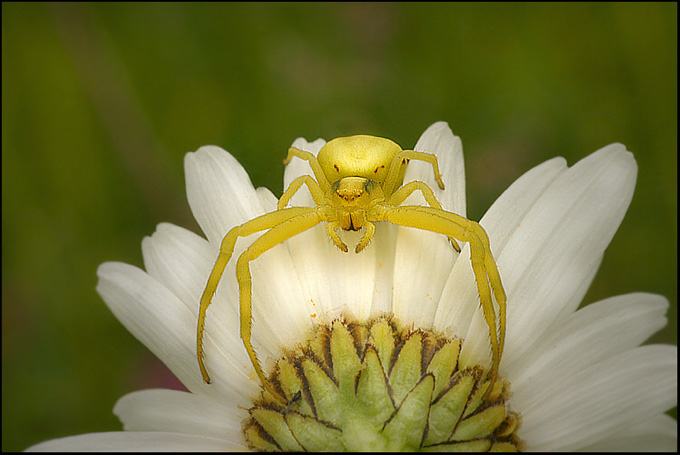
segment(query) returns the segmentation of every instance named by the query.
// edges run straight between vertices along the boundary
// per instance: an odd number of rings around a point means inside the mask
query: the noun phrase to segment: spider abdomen
[[[321,149],[317,157],[320,166],[329,182],[333,183],[347,177],[361,177],[374,181],[381,185],[386,180],[390,166],[395,156],[402,151],[401,147],[391,140],[367,135],[356,135],[354,136],[336,138],[326,143]]]

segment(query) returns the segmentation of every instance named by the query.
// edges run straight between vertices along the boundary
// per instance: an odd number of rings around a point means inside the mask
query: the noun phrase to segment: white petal
[[[554,183],[568,168],[565,160],[561,157],[555,157],[538,165],[526,172],[508,187],[492,205],[480,221],[489,235],[492,252],[499,254],[503,251],[508,242],[515,239],[516,233],[522,226],[523,220]]]
[[[560,387],[538,389],[532,406],[520,401],[516,397],[512,399],[511,406],[522,414],[522,426],[517,434],[534,451],[554,451],[577,450],[601,440],[620,434],[620,430],[662,413],[676,404],[677,396],[677,346],[650,345],[632,349],[580,370],[573,372],[569,380]]]
[[[264,210],[264,211],[268,213],[277,210],[278,199],[268,188],[264,187],[257,187],[256,192]]]
[[[442,235],[413,228],[401,227],[398,231],[395,260],[393,312],[398,319],[405,323],[413,323],[422,327],[431,327],[442,290],[451,268],[458,256],[446,237]],[[421,181],[427,184],[433,191],[442,208],[465,216],[465,188],[464,165],[461,140],[454,135],[446,122],[437,122],[428,128],[417,142],[414,150],[434,154],[437,158],[446,188],[445,190],[440,189],[435,179],[432,164],[417,160],[410,160],[403,182]],[[407,198],[402,205],[428,205],[419,190]]]
[[[193,324],[196,324],[200,299],[216,257],[215,249],[203,238],[185,229],[163,222],[151,237],[146,237],[142,243],[145,267],[150,275],[160,281],[176,296],[181,300],[192,315]],[[250,364],[239,335],[239,315],[237,290],[233,278],[224,277],[225,284],[220,287],[220,291],[207,312],[206,333],[210,333],[210,338],[205,340],[206,362],[212,365],[217,360],[212,357],[213,343],[221,346],[220,352],[230,357],[228,364],[230,369],[236,369],[235,374],[242,376]],[[223,294],[228,292],[231,297],[226,300]]]
[[[108,432],[106,433],[94,433],[51,440],[29,447],[26,451],[73,452],[182,452],[244,451],[246,447],[238,441],[228,441],[224,439],[219,439],[193,435],[162,432]]]
[[[348,246],[349,252],[344,254],[333,244],[326,233],[326,225],[322,224],[287,241],[294,264],[294,268],[298,275],[305,299],[315,310],[315,314],[324,314],[328,318],[336,317],[346,312],[358,318],[366,318],[370,314],[376,282],[376,249],[378,244],[371,242],[365,250],[358,254],[353,251],[355,246],[360,240],[364,232],[338,232],[341,238]],[[376,228],[376,236],[381,235],[381,225]]]
[[[371,242],[370,248],[375,248],[375,283],[373,293],[373,300],[370,314],[375,316],[386,313],[394,313],[393,303],[395,287],[394,275],[396,255],[396,246],[399,227],[388,223],[377,223],[375,236]]]
[[[250,263],[252,282],[252,342],[254,347],[263,357],[259,360],[264,363],[267,357],[279,357],[281,347],[288,346],[296,340],[303,338],[311,326],[313,318],[303,299],[299,282],[296,276],[294,267],[285,245],[279,245],[264,253],[262,257]],[[232,260],[226,269],[222,279],[231,282],[230,289],[237,289],[235,265],[237,260]],[[219,290],[214,300],[215,305],[225,299],[231,302],[239,302],[238,292],[230,293],[229,298],[224,294],[220,295]],[[234,258],[238,257],[242,251],[235,251]],[[205,330],[209,330],[207,323]]]
[[[642,421],[640,423],[629,428],[622,428],[620,432],[613,437],[599,441],[580,450],[585,452],[677,452],[677,421],[664,413]]]
[[[258,197],[246,172],[240,164],[231,154],[216,146],[203,146],[197,152],[189,153],[185,156],[185,169],[188,201],[194,216],[211,243],[219,243],[224,235],[233,227],[250,220],[264,213]]]
[[[492,206],[482,220],[482,224],[489,235],[492,251],[496,259],[507,242],[512,238],[521,220],[555,178],[566,169],[566,162],[561,158],[555,158],[539,165],[524,174],[508,188]],[[478,305],[478,292],[470,261],[469,245],[461,245],[463,249],[457,261],[453,266],[442,294],[435,318],[435,325],[440,329],[462,338],[466,336],[470,323]],[[505,285],[504,272],[500,270],[502,279]]]
[[[314,176],[313,172],[308,162],[297,157],[293,157],[286,167],[284,173],[284,192],[294,179],[303,175],[307,175]],[[322,139],[318,139],[311,143],[302,138],[297,138],[291,146],[311,153],[316,156],[326,142]],[[289,206],[313,206],[314,202],[306,186],[303,186],[289,202]]]
[[[503,360],[506,367],[510,366],[523,351],[531,348],[533,342],[558,316],[574,311],[582,297],[602,255],[621,222],[632,197],[638,168],[632,156],[621,144],[612,144],[590,155],[559,175],[522,219],[514,234],[500,253],[495,255],[508,298],[506,353]],[[488,351],[488,333],[477,330],[466,337],[466,348],[479,357]],[[480,310],[476,318],[482,318]]]
[[[413,150],[433,154],[437,157],[442,179],[446,187],[445,190],[441,190],[437,184],[431,164],[418,160],[410,160],[404,178],[404,183],[417,180],[425,182],[433,191],[435,196],[445,210],[461,215],[466,217],[465,169],[462,143],[459,137],[455,136],[447,123],[440,120],[426,129],[417,142]],[[406,200],[403,205],[425,205],[425,199],[417,192]]]
[[[235,401],[230,399],[219,401],[213,399],[203,394],[194,394],[180,391],[163,389],[152,389],[139,391],[127,394],[118,400],[112,412],[120,418],[125,431],[157,431],[186,434],[238,441],[241,436],[241,425],[243,420],[249,416],[245,409],[235,405],[225,405]]]
[[[264,190],[255,190],[242,166],[227,152],[217,147],[207,146],[187,155],[185,159],[188,198],[194,214],[214,248],[213,265],[218,253],[218,247],[223,237],[232,227],[244,223],[265,213],[263,202],[271,208],[271,196]],[[267,357],[276,356],[280,348],[303,336],[311,325],[310,312],[304,303],[296,275],[286,247],[279,245],[264,253],[262,257],[250,263],[252,278],[253,333],[252,340],[254,348],[259,351],[261,363],[267,363]],[[239,325],[233,326],[233,310],[239,301],[235,270],[236,261],[243,251],[261,236],[261,232],[238,241],[221,281],[209,312],[217,312],[217,319],[223,321],[216,330],[210,327],[215,317],[207,317],[205,332],[222,331],[224,324],[231,324],[229,333],[239,333]],[[240,343],[220,346],[222,350],[242,349]],[[221,308],[231,308],[226,315],[212,308],[217,305]],[[210,347],[206,342],[206,364],[210,363],[208,358]],[[207,274],[202,282],[207,281]]]
[[[166,288],[140,269],[127,264],[109,262],[101,265],[98,269],[99,282],[96,289],[114,314],[129,331],[155,354],[180,380],[189,390],[196,391],[201,389],[216,399],[230,393],[230,389],[238,391],[246,402],[257,389],[256,383],[248,379],[246,366],[235,359],[232,352],[224,352],[219,345],[212,351],[210,364],[214,380],[212,385],[204,385],[197,365],[195,340],[196,330],[196,311],[189,308]],[[213,343],[211,333],[206,332],[206,343]]]
[[[515,236],[505,247],[499,260],[503,267],[509,302],[523,302],[515,305],[508,304],[508,327],[514,327],[508,334],[506,346],[509,355],[505,365],[510,365],[514,356],[529,348],[532,342],[561,314],[566,314],[576,309],[586,290],[583,283],[592,279],[595,267],[619,226],[632,198],[638,168],[631,153],[621,144],[612,144],[590,155],[567,170],[548,188],[543,196],[525,217]]]
[[[654,333],[666,325],[665,314],[668,308],[668,301],[662,296],[644,293],[635,293],[614,297],[591,304],[568,316],[560,319],[540,336],[526,355],[505,369],[505,373],[511,380],[515,396],[528,404],[536,395],[535,391],[544,387],[555,387],[570,378],[571,372],[579,370],[634,347],[638,346]]]
[[[198,308],[199,303],[196,299],[202,292],[215,259],[214,250],[207,241],[195,233],[169,223],[160,223],[154,235],[143,238],[142,247],[145,268],[148,274],[162,283],[191,308]]]
[[[332,244],[326,232],[325,223],[287,240],[288,247],[302,288],[305,301],[311,307],[314,314],[323,314],[329,319],[345,312],[364,319],[370,314],[376,282],[376,245],[372,243],[358,255],[351,251],[359,241],[363,232],[339,232],[340,236],[348,245],[350,252],[345,254]],[[287,166],[284,176],[284,188],[288,187],[294,178],[304,174],[313,175],[312,171],[307,162],[294,157]],[[314,201],[304,185],[289,202],[293,206],[314,206]],[[293,146],[316,155],[325,142],[320,139],[310,144],[300,138],[294,142]]]

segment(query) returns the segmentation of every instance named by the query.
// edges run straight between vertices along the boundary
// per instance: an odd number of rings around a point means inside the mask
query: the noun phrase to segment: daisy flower
[[[637,173],[636,161],[623,145],[612,143],[568,168],[563,158],[551,159],[525,173],[501,195],[479,222],[487,232],[507,296],[507,335],[497,383],[489,393],[485,372],[490,366],[489,332],[481,310],[467,243],[458,254],[444,236],[379,222],[372,242],[361,254],[341,253],[329,239],[324,226],[318,226],[278,245],[251,263],[253,282],[253,345],[273,384],[290,400],[285,408],[266,396],[239,337],[239,298],[234,261],[260,233],[239,240],[208,311],[205,332],[205,360],[213,381],[204,385],[196,360],[197,306],[226,231],[276,208],[277,199],[267,188],[254,188],[242,166],[227,152],[213,145],[185,156],[188,202],[207,239],[180,227],[164,223],[142,242],[145,270],[115,261],[99,266],[97,291],[124,326],[168,366],[190,392],[157,389],[134,392],[121,398],[113,409],[125,431],[81,435],[40,443],[30,450],[265,450],[419,449],[423,450],[636,451],[677,450],[676,420],[663,413],[677,403],[677,347],[640,344],[666,324],[667,299],[658,295],[638,293],[616,296],[577,310],[632,199]],[[447,190],[437,188],[430,164],[411,161],[404,181],[424,180],[446,210],[466,216],[462,143],[442,121],[427,129],[413,149],[437,155]],[[307,162],[295,158],[285,167],[284,186],[300,175],[312,173]],[[316,155],[326,141],[298,139],[292,145]],[[291,206],[313,206],[309,192],[300,190],[290,202]],[[362,233],[341,232],[344,242],[355,245]],[[421,194],[413,193],[403,204],[425,204]]]

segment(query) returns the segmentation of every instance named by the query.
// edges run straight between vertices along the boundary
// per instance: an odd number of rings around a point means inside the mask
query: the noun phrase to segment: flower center
[[[247,443],[255,450],[312,451],[433,451],[514,451],[521,448],[521,441],[515,434],[520,422],[519,415],[508,410],[509,384],[497,380],[490,393],[486,393],[490,383],[480,366],[458,369],[461,340],[448,339],[429,331],[400,328],[391,317],[380,316],[365,323],[349,322],[338,318],[329,325],[318,326],[307,344],[296,348],[279,359],[270,380],[274,388],[289,401],[285,408],[266,391],[249,410],[250,417],[242,424]]]

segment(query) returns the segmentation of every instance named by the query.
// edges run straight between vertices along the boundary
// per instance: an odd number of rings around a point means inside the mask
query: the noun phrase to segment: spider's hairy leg
[[[340,250],[344,252],[348,252],[348,248],[346,244],[342,241],[336,231],[341,228],[341,224],[336,220],[328,223],[326,227],[328,235],[334,243]]]
[[[381,219],[397,225],[411,227],[436,232],[470,243],[470,256],[485,319],[489,329],[492,352],[493,356],[491,369],[489,375],[491,382],[485,394],[487,397],[492,389],[498,370],[504,346],[506,326],[506,296],[497,267],[492,255],[487,234],[479,224],[456,214],[429,207],[415,206],[407,206],[395,207],[384,205],[381,213],[376,213]],[[499,329],[497,332],[496,317],[491,290],[499,308]]]
[[[439,202],[434,195],[432,189],[425,183],[421,181],[413,181],[404,185],[398,189],[391,195],[387,201],[388,205],[396,206],[400,205],[403,201],[415,191],[420,190],[425,200],[431,207],[442,210],[442,208]],[[459,253],[461,252],[461,248],[453,237],[449,236],[448,238],[455,250]]]
[[[223,239],[220,248],[220,252],[208,280],[200,301],[197,332],[197,356],[200,370],[205,383],[210,383],[210,378],[203,361],[204,354],[203,341],[203,335],[207,310],[210,305],[223,273],[232,255],[234,247],[238,237],[244,237],[263,230],[269,229],[289,219],[294,218],[309,211],[309,208],[301,207],[295,207],[265,214],[231,229]]]
[[[428,153],[409,150],[403,150],[396,154],[391,163],[387,177],[383,186],[383,191],[388,198],[392,193],[400,184],[400,179],[402,175],[402,168],[408,164],[408,160],[418,160],[430,163],[433,167],[434,175],[438,185],[441,189],[445,189],[439,170],[438,161],[436,155]]]
[[[287,158],[282,162],[286,166],[294,156],[309,162],[309,164],[313,172],[317,182],[323,191],[329,191],[330,185],[315,155],[309,152],[303,151],[294,147],[289,148]]]
[[[286,399],[276,392],[266,378],[251,342],[252,314],[252,280],[249,263],[267,251],[286,240],[317,225],[320,221],[325,221],[321,210],[315,207],[297,207],[293,209],[301,209],[296,214],[291,216],[272,227],[245,250],[238,259],[236,267],[240,298],[240,328],[241,338],[251,361],[263,385],[272,395],[276,399],[283,404],[287,403]]]
[[[375,231],[375,225],[369,221],[365,221],[363,226],[366,230],[359,243],[355,248],[355,252],[358,253],[362,251],[368,244],[374,235]]]
[[[300,189],[303,184],[306,184],[316,205],[320,205],[324,203],[324,193],[317,182],[310,175],[303,175],[293,180],[281,197],[278,202],[277,209],[280,210],[285,207],[296,192]]]

